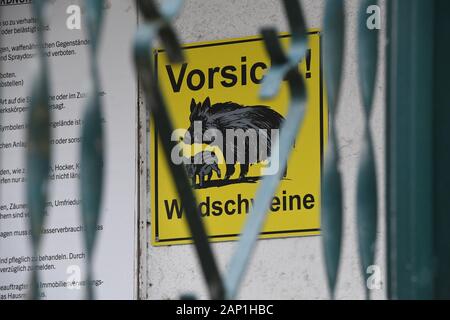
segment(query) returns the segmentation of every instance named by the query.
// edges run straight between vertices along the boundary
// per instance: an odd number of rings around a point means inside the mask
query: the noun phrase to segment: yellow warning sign
[[[178,197],[169,167],[168,160],[185,166],[197,198],[200,213],[211,241],[225,241],[237,239],[250,212],[256,191],[264,175],[273,173],[273,157],[278,156],[274,145],[288,108],[289,96],[287,82],[283,84],[279,95],[272,100],[260,100],[259,93],[261,80],[270,66],[270,60],[264,48],[263,39],[255,37],[186,45],[183,49],[187,61],[178,65],[170,65],[165,50],[156,50],[155,63],[159,85],[165,99],[174,127],[172,140],[179,142],[169,158],[165,156],[158,133],[158,123],[150,123],[150,158],[152,245],[172,245],[192,242],[182,203]],[[323,91],[320,46],[320,31],[312,30],[309,34],[309,48],[307,56],[298,66],[306,81],[308,103],[303,126],[294,144],[288,165],[273,201],[260,238],[271,238],[318,235],[320,231],[320,183],[322,155],[326,141],[327,122],[326,105]],[[287,50],[290,40],[290,35],[281,34],[280,39]]]

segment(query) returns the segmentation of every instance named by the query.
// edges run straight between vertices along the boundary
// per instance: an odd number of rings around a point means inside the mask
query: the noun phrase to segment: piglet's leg
[[[243,164],[241,164],[240,167],[241,171],[240,172],[240,179],[244,179],[247,174],[249,170],[249,164],[247,163]]]
[[[233,164],[227,164],[226,167],[226,173],[224,179],[225,180],[227,180],[234,174],[235,170],[235,165]]]

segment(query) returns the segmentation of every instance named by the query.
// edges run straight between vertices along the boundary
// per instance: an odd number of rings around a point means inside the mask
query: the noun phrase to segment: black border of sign
[[[157,189],[158,181],[158,126],[154,121],[154,140],[155,164],[154,168],[155,182],[154,194],[155,198],[155,242],[183,241],[192,240],[193,237],[161,239],[159,238],[158,209],[158,187]],[[322,167],[324,148],[323,117],[323,79],[322,56],[322,46],[320,43],[320,53],[319,51],[320,61],[319,67],[320,73],[320,152],[320,167]],[[247,42],[260,41],[264,39],[262,37],[238,40],[234,40],[222,42],[194,45],[187,45],[182,47],[183,50],[207,47],[241,43]],[[261,232],[262,235],[294,233],[307,232],[313,232],[320,231],[320,227],[316,229],[309,229],[291,230],[275,231]],[[166,51],[163,49],[159,49],[154,51],[154,66],[156,79],[158,82],[158,54]],[[218,238],[229,238],[238,236],[241,234],[227,234],[223,235],[219,235],[207,236],[211,239]],[[319,30],[306,33],[309,35],[318,34],[319,36],[319,41],[321,41],[321,34]],[[288,34],[284,35],[280,35],[279,38],[284,38],[291,37],[291,35]]]

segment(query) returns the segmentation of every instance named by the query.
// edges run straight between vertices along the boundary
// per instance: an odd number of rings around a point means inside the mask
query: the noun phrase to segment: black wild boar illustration
[[[232,102],[216,103],[212,106],[208,96],[203,103],[197,103],[193,98],[190,107],[190,126],[184,137],[184,142],[188,144],[197,143],[207,143],[218,146],[226,158],[226,172],[224,180],[229,179],[235,171],[235,163],[240,162],[240,180],[244,179],[247,174],[249,169],[249,165],[266,160],[271,156],[271,148],[272,134],[271,130],[275,129],[279,129],[284,119],[282,115],[267,106],[260,105],[250,106],[245,106]],[[236,137],[228,138],[226,133],[228,129],[243,131],[245,133],[252,131],[265,135],[265,142],[258,139],[256,143],[252,143],[248,137],[243,139],[246,141],[237,141]],[[211,129],[218,130],[221,134],[224,141],[218,142],[213,140],[208,142],[203,141],[205,132]],[[201,122],[202,126],[201,132],[194,131],[194,122]],[[250,147],[257,151],[253,153],[258,156],[250,158]],[[233,159],[229,159],[226,150],[232,150]],[[239,144],[244,145],[246,148],[238,148]],[[260,153],[260,148],[265,148],[265,152]]]
[[[221,171],[218,165],[218,159],[214,152],[207,151],[203,151],[198,153],[191,157],[189,164],[186,164],[186,168],[188,176],[192,179],[192,185],[195,186],[196,184],[196,177],[199,176],[199,187],[202,188],[205,182],[210,181],[214,171],[220,179],[221,175]]]

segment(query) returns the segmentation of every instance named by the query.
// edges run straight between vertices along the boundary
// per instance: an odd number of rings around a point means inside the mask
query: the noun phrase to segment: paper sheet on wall
[[[27,296],[33,259],[37,259],[37,265],[40,271],[40,287],[43,299],[78,299],[84,297],[85,255],[80,212],[79,177],[80,130],[89,86],[89,63],[88,50],[89,42],[84,25],[83,1],[51,1],[46,10],[45,47],[50,67],[52,123],[52,161],[46,221],[39,256],[32,258],[27,213],[25,187],[26,114],[32,81],[37,70],[36,47],[36,22],[33,18],[31,1],[21,1],[17,4],[6,2],[0,6],[1,18],[0,59],[0,206],[0,299],[21,299]],[[137,19],[133,0],[106,1],[104,27],[99,56],[105,119],[105,175],[102,214],[99,224],[94,263],[95,296],[100,299],[133,299],[136,294],[136,266],[137,168],[137,91],[134,70],[131,58],[131,46]],[[81,8],[81,29],[69,29],[66,23],[70,15],[66,11],[71,4]]]

